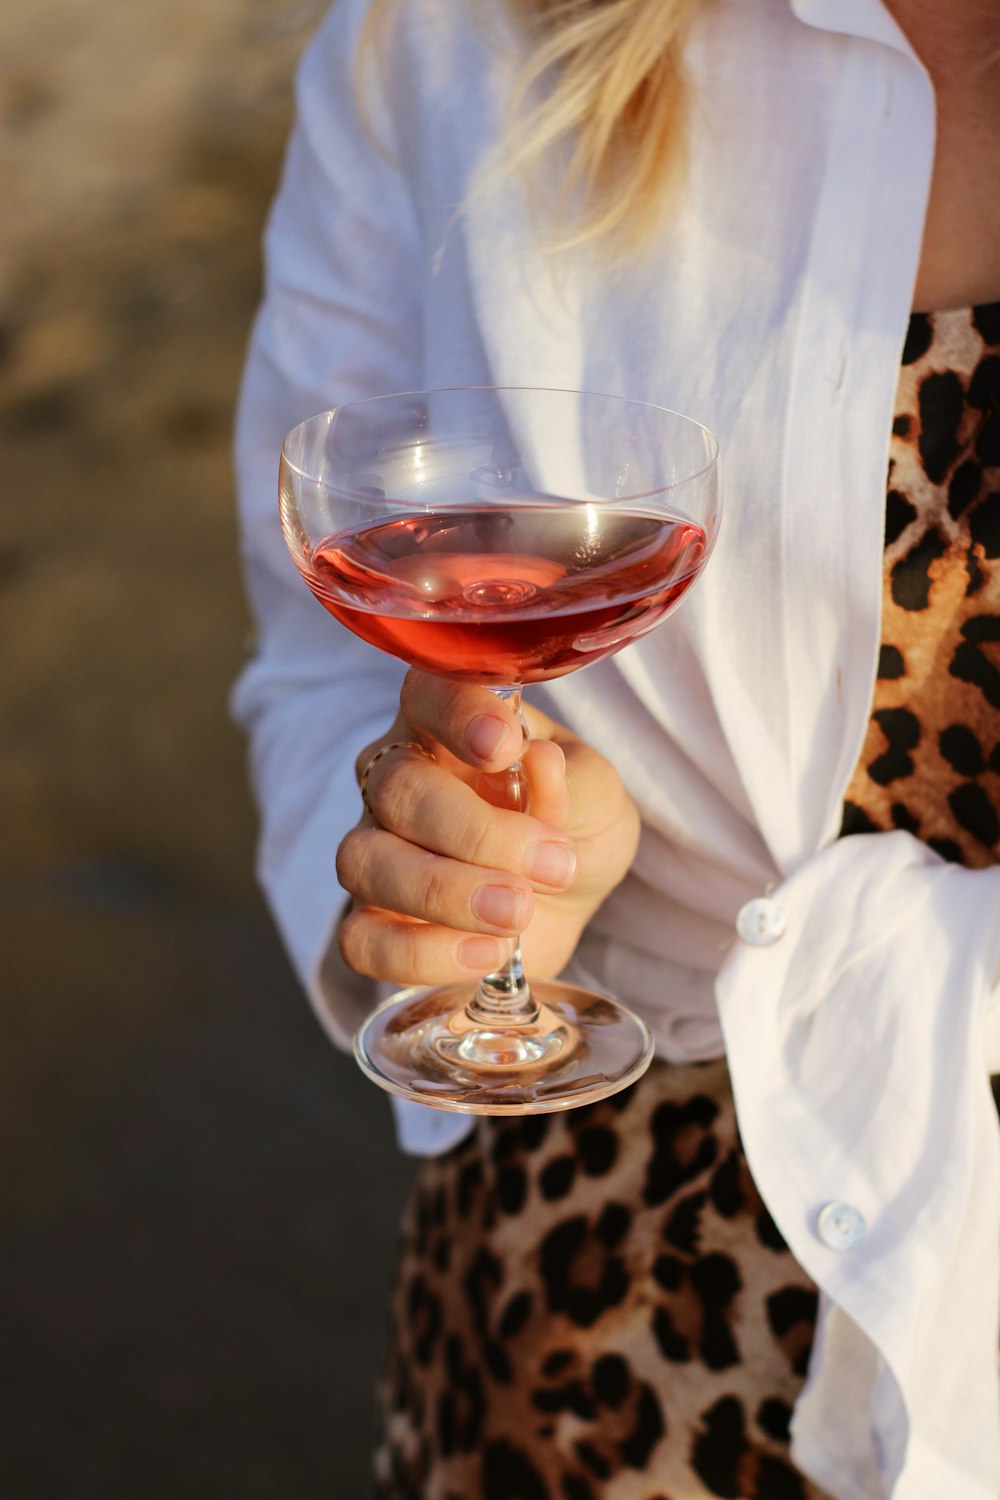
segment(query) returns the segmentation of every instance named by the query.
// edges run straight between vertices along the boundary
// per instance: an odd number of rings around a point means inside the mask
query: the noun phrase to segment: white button
[[[830,1250],[845,1251],[856,1248],[865,1237],[866,1227],[863,1215],[851,1205],[840,1201],[828,1203],[820,1212],[817,1221],[817,1230],[820,1238]]]
[[[787,920],[784,914],[774,901],[768,898],[755,898],[744,904],[736,917],[736,929],[740,938],[749,945],[757,947],[769,947],[778,942],[786,932]]]

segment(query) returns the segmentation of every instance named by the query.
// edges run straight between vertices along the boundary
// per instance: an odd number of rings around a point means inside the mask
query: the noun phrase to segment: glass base
[[[653,1041],[645,1024],[613,998],[557,981],[531,981],[531,994],[539,1009],[537,1019],[501,1029],[487,1028],[466,1016],[471,989],[467,984],[406,990],[390,998],[369,1017],[355,1038],[355,1056],[364,1073],[385,1090],[417,1102],[453,1112],[494,1115],[550,1112],[575,1107],[604,1098],[630,1085],[645,1072],[653,1056]]]

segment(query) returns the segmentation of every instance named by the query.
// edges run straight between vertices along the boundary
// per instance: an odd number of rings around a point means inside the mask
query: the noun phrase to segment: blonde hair
[[[686,104],[681,52],[683,29],[699,0],[505,0],[534,45],[512,93],[501,151],[504,170],[518,170],[537,185],[542,164],[556,151],[564,152],[565,170],[550,207],[553,250],[591,241],[599,243],[606,257],[624,260],[649,240],[684,155]]]
[[[519,172],[531,186],[536,207],[546,216],[546,241],[553,251],[593,241],[610,261],[626,261],[649,241],[684,156],[686,109],[681,50],[685,25],[701,0],[503,0],[525,36],[529,51],[509,100],[504,134],[469,195],[510,172]],[[361,48],[370,46],[392,0],[375,0],[366,21]],[[542,170],[556,156],[563,167],[554,195],[548,177],[542,193]],[[477,9],[483,0],[468,0]]]

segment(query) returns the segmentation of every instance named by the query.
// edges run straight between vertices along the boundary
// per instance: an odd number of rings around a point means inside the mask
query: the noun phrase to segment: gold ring
[[[410,741],[392,742],[381,747],[368,760],[362,772],[359,783],[361,796],[366,811],[374,817],[375,813],[368,799],[367,792],[368,780],[372,770],[381,757],[393,750],[400,749],[416,750],[426,758],[434,760],[433,754],[423,745],[418,742]]]

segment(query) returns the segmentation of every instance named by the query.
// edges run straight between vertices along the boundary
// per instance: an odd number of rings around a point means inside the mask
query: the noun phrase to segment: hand
[[[473,789],[482,773],[498,773],[521,756],[523,737],[513,710],[483,687],[455,683],[411,669],[404,682],[398,718],[386,734],[363,749],[355,764],[359,778],[381,746],[400,741],[420,741],[434,758],[403,748],[387,751],[370,770],[366,791],[374,816],[367,809],[337,850],[337,877],[354,900],[338,931],[343,960],[358,973],[406,985],[447,983],[494,971],[509,957],[515,937],[521,932],[526,971],[543,978],[557,974],[570,958],[589,918],[629,869],[638,843],[639,815],[614,769],[599,753],[541,713],[525,705],[531,741],[523,758],[530,814],[494,807]]]

